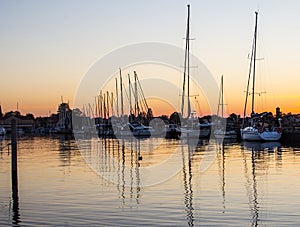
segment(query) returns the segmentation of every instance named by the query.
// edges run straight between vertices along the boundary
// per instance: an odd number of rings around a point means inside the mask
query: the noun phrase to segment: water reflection
[[[59,157],[62,164],[61,166],[63,167],[66,166],[70,166],[73,156],[76,156],[80,154],[77,152],[77,148],[76,144],[72,135],[67,135],[61,134],[63,135],[58,135],[58,136],[53,138],[54,141],[58,141],[58,147]]]
[[[193,198],[192,177],[192,157],[194,153],[194,148],[193,150],[191,146],[187,146],[181,143],[182,164],[183,166],[182,170],[183,180],[184,192],[185,210],[187,214],[187,222],[188,226],[194,226],[194,219],[195,219],[194,215]],[[187,158],[185,154],[184,149],[188,149],[187,156]],[[184,159],[188,158],[188,160]]]
[[[19,226],[20,221],[19,204],[18,186],[18,184],[12,186],[12,213],[13,211],[12,218],[12,225],[15,226]]]
[[[225,180],[225,146],[224,142],[220,142],[222,143],[218,143],[218,147],[217,160],[219,172],[220,182],[220,186],[222,194],[222,201],[223,209],[222,213],[225,213],[226,209],[225,202],[226,204],[226,200],[225,183],[226,185]]]
[[[249,201],[249,205],[251,213],[251,226],[258,226],[258,222],[260,221],[260,210],[263,205],[259,200],[258,193],[259,193],[263,196],[265,193],[262,191],[258,192],[258,188],[262,189],[262,186],[258,187],[257,177],[259,173],[261,184],[265,184],[266,180],[262,178],[268,175],[267,171],[269,170],[270,155],[275,156],[277,163],[281,163],[282,158],[281,157],[281,144],[278,142],[245,142],[245,141],[241,143],[241,152],[243,159],[244,169],[244,173],[246,180],[246,188],[247,194]],[[248,163],[246,151],[247,152],[251,151],[251,157],[250,162],[251,166],[249,169]],[[262,202],[264,197],[261,197]]]
[[[96,155],[90,154],[91,159],[93,156],[97,162],[93,167],[98,168],[96,172],[99,171],[106,179],[112,179],[116,178],[116,181],[115,181],[119,197],[122,201],[123,206],[129,206],[131,207],[140,203],[140,172],[139,170],[140,166],[140,162],[142,159],[140,152],[141,147],[140,140],[136,139],[126,140],[118,140],[110,138],[104,138],[98,141],[98,146],[96,149]],[[111,183],[107,180],[106,185]]]
[[[153,139],[143,140],[134,139],[130,140],[119,140],[108,138],[83,140],[80,146],[84,147],[84,158],[88,159],[87,163],[94,163],[94,168],[99,168],[95,173],[100,173],[107,177],[99,177],[85,165],[82,159],[73,139],[58,136],[54,138],[42,137],[20,141],[20,170],[22,171],[19,188],[11,188],[10,181],[10,157],[5,153],[0,160],[0,226],[37,225],[37,221],[41,220],[46,225],[85,225],[91,221],[95,226],[103,221],[106,226],[113,225],[117,226],[132,225],[157,225],[161,222],[167,226],[197,226],[201,224],[213,226],[221,225],[232,226],[241,226],[276,225],[277,221],[281,224],[288,218],[290,214],[297,215],[297,195],[300,185],[297,181],[300,159],[296,151],[288,147],[283,143],[238,143],[234,141],[221,143],[216,141],[217,152],[207,152],[217,158],[206,172],[200,172],[199,170],[209,145],[207,141],[201,141],[196,148],[189,146],[187,141],[177,141]],[[177,163],[181,167],[181,172],[165,182],[149,187],[144,187],[145,176],[142,171],[143,167],[155,164],[167,157],[173,152],[172,147],[179,147],[180,159]],[[299,220],[291,218],[290,224],[299,224]],[[64,175],[62,171],[68,170],[73,174]],[[42,165],[44,173],[37,173]],[[115,177],[115,181],[109,181],[104,179]],[[291,181],[294,187],[286,187]],[[161,142],[162,146],[155,150]],[[75,215],[81,218],[73,219]],[[56,223],[52,221],[56,216]]]
[[[247,141],[242,141],[241,144],[242,148],[244,148],[252,151],[264,151],[273,152],[281,148],[281,143],[279,142],[265,142]]]

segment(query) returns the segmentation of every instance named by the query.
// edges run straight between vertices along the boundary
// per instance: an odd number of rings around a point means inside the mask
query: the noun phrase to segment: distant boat
[[[151,132],[154,133],[156,132],[151,128],[153,127],[146,126],[140,123],[136,122],[133,123],[128,123],[120,127],[115,127],[114,130],[115,130],[114,132],[115,136],[120,137],[128,137],[132,136],[139,137],[149,137],[152,135]]]
[[[0,127],[0,136],[2,136],[6,134],[6,131],[4,127]]]
[[[187,119],[187,123],[188,125],[184,127],[181,127],[181,138],[205,138],[209,137],[211,130],[211,123],[200,123],[197,115],[195,111],[192,111],[189,118]]]
[[[281,124],[279,118],[279,126],[277,127],[271,126],[265,127],[265,122],[262,121],[262,117],[266,114],[265,113],[261,114],[255,114],[254,110],[255,82],[256,56],[256,48],[257,34],[257,30],[258,12],[255,12],[255,25],[254,38],[252,47],[252,51],[250,60],[250,64],[248,80],[246,94],[244,110],[244,115],[242,127],[240,131],[241,133],[241,137],[243,140],[256,141],[262,140],[267,141],[276,141],[280,139],[282,134],[281,129]],[[247,103],[249,92],[249,86],[251,74],[251,71],[253,71],[252,79],[253,79],[252,91],[251,96],[252,94],[252,110],[251,114],[250,125],[245,127],[245,120]]]
[[[217,139],[233,139],[237,138],[237,133],[235,130],[229,129],[228,129],[225,124],[225,128],[216,127],[218,128],[214,131],[214,137]],[[224,93],[223,80],[223,76],[222,74],[221,80],[220,93],[218,107],[217,115],[219,116],[219,108],[221,105],[221,120],[224,120]]]

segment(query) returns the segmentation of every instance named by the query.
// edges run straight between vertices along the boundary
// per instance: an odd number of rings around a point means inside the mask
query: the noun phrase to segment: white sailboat
[[[229,129],[226,128],[226,124],[224,128],[217,127],[217,128],[214,132],[214,137],[217,139],[233,139],[237,138],[237,134],[235,130]],[[221,80],[220,93],[218,107],[217,115],[219,116],[219,108],[221,105],[221,120],[224,120],[224,93],[223,80],[223,76],[222,74]]]
[[[260,122],[265,113],[258,115],[254,113],[255,82],[256,56],[256,50],[257,32],[258,12],[255,12],[255,22],[254,39],[252,47],[252,51],[251,55],[249,73],[247,87],[245,102],[244,111],[244,115],[242,127],[240,131],[241,133],[241,137],[243,140],[254,141],[264,140],[267,141],[276,141],[280,139],[282,134],[280,120],[279,121],[279,127],[264,127],[264,122]],[[250,125],[245,127],[245,122],[247,102],[248,97],[249,93],[249,82],[250,84],[251,71],[253,71],[252,80],[252,110],[251,114]]]
[[[187,25],[186,32],[186,38],[185,36],[186,41],[185,50],[184,69],[183,88],[182,92],[181,111],[183,117],[184,113],[184,105],[185,97],[187,97],[187,125],[183,126],[180,127],[180,130],[181,138],[195,138],[208,137],[210,134],[211,129],[211,125],[209,123],[207,124],[203,123],[201,124],[199,123],[199,119],[195,111],[191,111],[190,96],[190,41],[190,5],[187,5],[188,9]],[[187,93],[185,90],[187,87]]]

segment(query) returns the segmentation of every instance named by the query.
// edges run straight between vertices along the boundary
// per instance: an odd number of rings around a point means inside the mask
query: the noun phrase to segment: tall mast
[[[97,97],[98,113],[99,120],[101,117],[101,107],[100,96],[100,92],[99,95]]]
[[[110,114],[109,109],[109,105],[110,107],[109,102],[109,93],[107,90],[106,94],[107,96],[106,97],[107,101],[106,99],[107,114],[107,119],[108,119]]]
[[[99,100],[99,110],[100,114],[99,114],[102,119],[103,117],[103,101],[102,90],[100,91]]]
[[[189,39],[190,41],[189,34],[189,30],[190,12],[190,5],[187,5],[188,9],[187,25],[186,32],[186,40],[185,53],[184,66],[184,70],[183,87],[182,96],[181,111],[182,117],[183,115],[184,110],[185,92],[185,84],[186,78],[187,76],[187,80],[188,92],[187,90],[188,104],[187,117],[191,116],[190,115],[191,110],[189,96],[190,96],[189,85]]]
[[[219,98],[217,112],[217,116],[219,116],[220,105],[221,107],[222,105],[221,110],[221,115],[223,119],[224,115],[224,95],[223,80],[223,74],[221,77],[221,81],[219,93]]]
[[[121,100],[121,117],[125,116],[124,115],[123,99],[123,87],[122,78],[121,69],[119,69],[120,73],[120,89],[121,95],[120,93],[121,98],[120,96]]]
[[[222,107],[221,111],[222,115],[222,119],[224,116],[224,95],[223,80],[223,76],[222,74],[221,81],[221,103]]]
[[[256,48],[257,32],[257,26],[258,16],[258,12],[255,12],[255,26],[254,39],[253,62],[253,77],[252,94],[252,110],[251,114],[252,114],[256,113],[254,111],[254,102],[255,98],[254,100],[255,94],[255,79],[256,63]]]
[[[115,79],[116,93],[116,113],[119,118],[119,108],[118,93],[118,82],[116,77]]]
[[[135,116],[138,116],[139,112],[138,114],[138,97],[137,82],[137,75],[135,70],[134,73],[134,77],[135,81],[134,86],[135,84],[134,88],[135,88],[134,92],[135,94],[134,93],[135,101]]]
[[[111,92],[110,103],[111,101],[111,115],[114,116],[115,116],[113,103],[114,101],[113,92]]]
[[[190,24],[189,26],[190,20],[190,5],[187,5],[188,9],[188,14],[187,31],[187,70],[188,86],[188,90],[187,94],[188,100],[188,116],[186,117],[190,117],[191,110],[190,101],[190,57],[189,50],[190,34],[189,30]]]
[[[104,91],[103,98],[103,115],[104,119],[107,119],[107,115],[106,102],[106,96]]]
[[[95,96],[95,119],[97,117],[98,113],[98,103],[97,96]]]
[[[255,12],[256,16],[255,21],[255,28],[253,42],[251,52],[250,64],[249,69],[248,75],[247,86],[245,97],[244,112],[243,116],[242,129],[244,126],[245,122],[246,112],[248,100],[249,93],[250,81],[252,70],[252,64],[256,65],[255,64],[256,56],[256,45],[257,27],[257,18],[258,14],[259,13]],[[253,80],[252,99],[252,113],[250,114],[254,113],[254,95],[255,75],[255,65],[253,68],[254,70],[253,76]]]
[[[130,76],[128,73],[128,77],[129,89],[129,99],[130,113],[130,118],[131,120],[132,110],[132,106],[131,91],[131,85]]]

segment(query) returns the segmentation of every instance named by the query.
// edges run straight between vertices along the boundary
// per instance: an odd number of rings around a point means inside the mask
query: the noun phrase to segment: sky
[[[209,70],[218,84],[223,74],[227,113],[242,113],[249,65],[248,55],[251,49],[254,27],[254,11],[259,10],[258,29],[258,58],[264,58],[257,65],[257,90],[267,92],[257,97],[257,111],[274,111],[277,106],[281,107],[282,112],[300,113],[299,73],[300,69],[300,2],[296,0],[232,0],[224,1],[220,0],[202,1],[198,0],[184,1],[154,1],[55,0],[33,1],[0,0],[0,103],[4,112],[17,109],[23,114],[31,112],[36,116],[45,116],[56,112],[62,96],[65,102],[69,101],[71,106],[80,83],[90,68],[98,59],[121,47],[137,43],[150,42],[167,43],[184,49],[187,9],[186,4],[191,4],[191,38],[191,53],[197,56]],[[164,107],[157,108],[157,114],[164,113]],[[206,100],[199,100],[200,106]],[[205,114],[203,107],[200,114]]]

